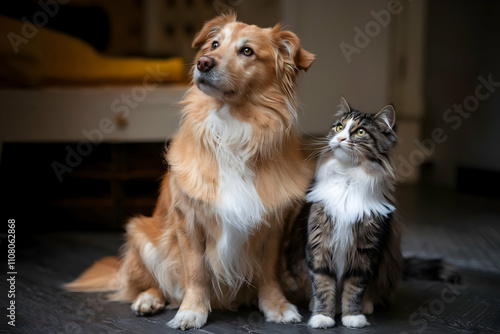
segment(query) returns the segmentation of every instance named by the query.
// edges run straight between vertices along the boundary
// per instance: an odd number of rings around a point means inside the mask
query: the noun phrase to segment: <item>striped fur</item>
[[[309,325],[316,328],[332,327],[335,323],[334,318],[336,313],[341,311],[343,325],[350,327],[363,327],[369,324],[365,316],[373,311],[373,304],[385,301],[395,289],[402,273],[402,259],[400,247],[400,225],[394,217],[395,205],[393,197],[394,184],[393,162],[391,156],[397,141],[395,130],[395,114],[392,106],[386,106],[376,115],[367,114],[352,110],[343,98],[341,112],[328,137],[328,146],[323,152],[317,164],[315,180],[306,198],[311,204],[308,220],[306,256],[313,289],[314,306]]]

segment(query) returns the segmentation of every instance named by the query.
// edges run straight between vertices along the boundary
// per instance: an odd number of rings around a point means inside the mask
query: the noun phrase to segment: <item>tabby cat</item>
[[[390,104],[375,115],[363,113],[350,108],[346,100],[342,98],[338,120],[334,122],[328,137],[328,143],[318,161],[314,182],[306,197],[311,206],[308,218],[306,257],[313,288],[313,313],[308,325],[314,328],[327,328],[335,325],[335,313],[342,313],[342,325],[353,328],[360,328],[370,324],[364,316],[372,313],[374,304],[384,302],[395,289],[401,276],[403,264],[400,245],[400,225],[394,218],[395,206],[393,196],[395,178],[393,161],[391,157],[397,141],[395,122],[395,110]]]

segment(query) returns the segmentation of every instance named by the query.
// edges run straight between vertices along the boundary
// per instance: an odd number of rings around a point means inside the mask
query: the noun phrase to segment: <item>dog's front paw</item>
[[[295,305],[294,305],[287,302],[280,305],[274,307],[270,307],[264,303],[261,304],[261,309],[265,316],[266,321],[270,322],[283,323],[289,323],[300,322],[302,318]]]
[[[353,315],[343,316],[342,319],[342,324],[345,326],[349,328],[361,328],[371,324],[366,320],[366,316],[362,314],[358,314],[360,315]]]
[[[308,323],[309,326],[313,328],[322,328],[327,329],[325,328],[333,327],[335,324],[335,320],[330,317],[319,314],[315,314],[317,315],[312,316]]]
[[[164,309],[166,303],[159,298],[147,292],[142,292],[134,301],[132,305],[131,304],[131,309],[138,315],[148,315],[157,313]]]
[[[365,315],[371,315],[373,313],[374,309],[374,304],[370,301],[363,301],[362,308],[362,313]]]
[[[188,310],[181,310],[183,311],[178,311],[174,318],[166,324],[172,328],[182,329],[183,330],[192,328],[197,329],[202,327],[207,322],[208,314],[204,315],[200,313],[194,311]]]

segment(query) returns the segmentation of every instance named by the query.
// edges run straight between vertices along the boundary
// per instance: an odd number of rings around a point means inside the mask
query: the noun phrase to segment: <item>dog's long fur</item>
[[[295,307],[285,299],[278,272],[283,264],[283,238],[300,209],[307,188],[314,173],[313,162],[306,162],[300,147],[299,133],[296,128],[296,113],[298,106],[296,91],[296,78],[300,70],[308,70],[315,56],[302,49],[296,36],[279,25],[265,29],[237,22],[234,14],[220,16],[206,23],[193,42],[193,47],[201,47],[195,59],[208,56],[216,65],[207,73],[194,66],[193,85],[183,103],[183,116],[179,130],[172,142],[166,156],[170,168],[163,180],[157,206],[152,217],[135,217],[127,225],[127,240],[119,269],[105,274],[102,263],[68,286],[72,290],[95,290],[110,287],[108,282],[117,279],[115,299],[133,300],[132,308],[139,313],[146,314],[160,311],[165,303],[179,307],[179,311],[169,325],[175,328],[198,328],[205,325],[210,308],[234,308],[257,300],[268,321],[283,322],[300,321],[300,316]],[[103,286],[88,281],[84,277],[91,277]],[[251,55],[242,53],[244,48],[250,48]],[[102,283],[105,275],[110,279]]]

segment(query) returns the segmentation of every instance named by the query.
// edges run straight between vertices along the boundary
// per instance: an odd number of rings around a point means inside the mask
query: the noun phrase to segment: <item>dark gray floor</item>
[[[404,255],[434,258],[440,257],[457,267],[462,277],[462,283],[455,285],[434,281],[403,281],[390,307],[376,309],[374,314],[368,317],[372,326],[357,330],[348,329],[338,325],[330,330],[313,330],[308,328],[305,322],[289,325],[265,323],[263,317],[257,309],[244,309],[237,312],[214,311],[203,329],[190,332],[197,333],[311,333],[417,333],[500,333],[500,201],[428,188],[405,187],[398,190],[401,213],[407,226],[403,244]],[[131,311],[128,304],[108,302],[102,293],[83,294],[64,292],[59,286],[73,279],[95,260],[103,256],[116,253],[122,242],[119,234],[80,233],[62,233],[29,237],[19,236],[16,289],[16,328],[8,326],[5,315],[0,318],[0,333],[180,333],[166,327],[165,323],[174,316],[175,311],[169,310],[153,317],[136,317]],[[4,315],[8,289],[5,279],[0,279],[0,300]],[[306,322],[310,315],[306,307],[302,307],[301,312]]]

